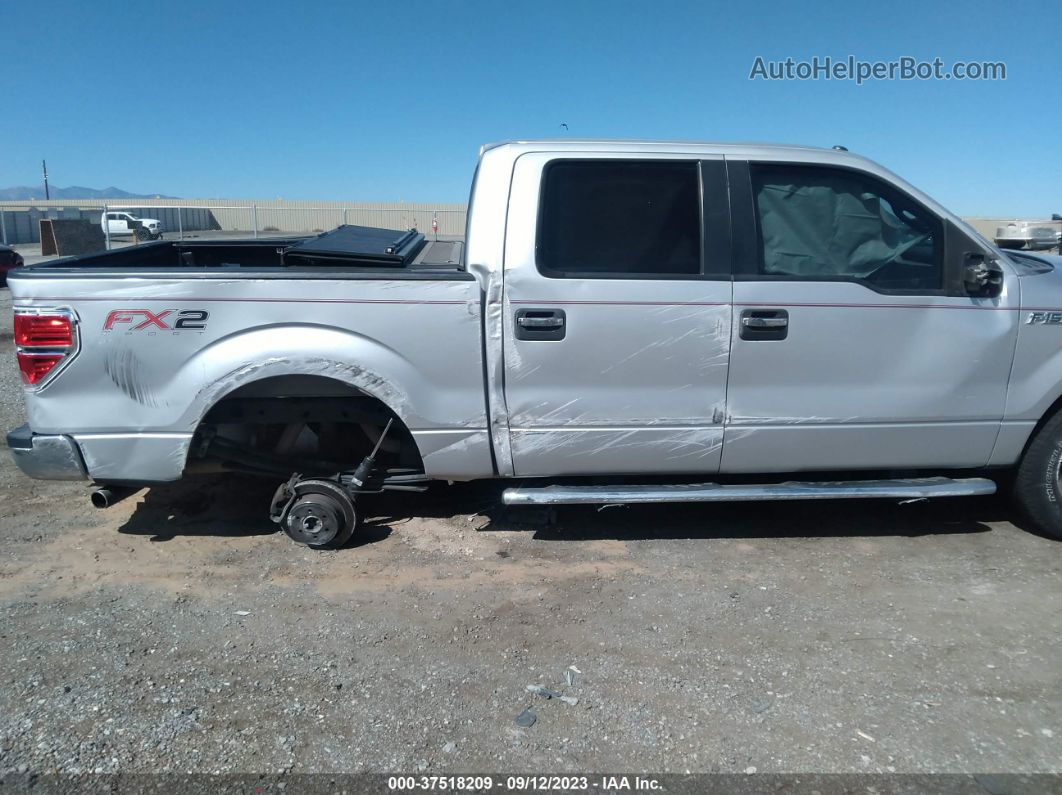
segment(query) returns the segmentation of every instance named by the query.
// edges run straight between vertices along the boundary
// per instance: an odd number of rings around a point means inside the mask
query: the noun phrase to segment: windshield
[[[1024,275],[1034,275],[1049,272],[1054,269],[1053,265],[1047,260],[1031,255],[1023,253],[1018,253],[1012,250],[1004,250],[1005,256],[1016,266],[1019,276]]]

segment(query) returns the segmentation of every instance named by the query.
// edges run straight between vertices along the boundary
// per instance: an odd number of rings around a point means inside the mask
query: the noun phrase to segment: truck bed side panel
[[[270,376],[304,374],[331,377],[381,399],[405,422],[417,440],[429,476],[458,479],[489,476],[492,471],[483,392],[479,284],[466,277],[431,279],[284,279],[243,276],[186,280],[177,276],[106,278],[59,275],[11,279],[15,306],[70,307],[78,316],[82,350],[57,379],[27,400],[30,425],[37,433],[67,433],[79,441],[93,479],[170,480],[180,477],[193,431],[214,403],[239,386]],[[181,317],[193,320],[177,329]]]

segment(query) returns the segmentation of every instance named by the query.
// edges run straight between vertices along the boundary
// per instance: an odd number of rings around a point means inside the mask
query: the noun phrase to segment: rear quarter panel
[[[272,376],[306,374],[335,378],[383,401],[402,419],[417,440],[429,474],[441,477],[482,477],[492,473],[486,425],[480,333],[480,292],[475,280],[276,279],[251,277],[232,279],[34,277],[12,279],[14,306],[72,308],[79,320],[81,352],[52,383],[26,397],[30,425],[37,433],[66,433],[109,456],[108,437],[140,433],[145,442],[153,437],[189,438],[213,403],[241,385]],[[207,312],[205,329],[179,330],[170,327],[182,309]],[[133,320],[116,322],[106,329],[109,315],[118,310]],[[169,466],[168,479],[180,476],[174,461]],[[149,311],[168,328],[145,320]]]

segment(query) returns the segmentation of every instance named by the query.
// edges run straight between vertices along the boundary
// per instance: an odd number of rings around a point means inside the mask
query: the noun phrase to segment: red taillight
[[[69,348],[73,343],[72,323],[69,317],[62,315],[42,315],[16,314],[14,320],[14,328],[15,344],[20,347],[57,348]]]
[[[17,358],[23,382],[27,385],[34,386],[40,383],[64,357],[64,355],[48,354],[36,354],[18,353]]]
[[[17,359],[24,384],[31,387],[40,386],[63,360],[75,353],[77,346],[75,322],[71,313],[66,311],[42,312],[20,311],[16,309],[14,320],[14,335],[17,348]]]

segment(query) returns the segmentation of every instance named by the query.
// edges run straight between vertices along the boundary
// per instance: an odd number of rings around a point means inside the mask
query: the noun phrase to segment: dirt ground
[[[338,552],[311,552],[273,531],[265,511],[274,484],[236,478],[206,480],[144,491],[104,512],[90,508],[87,484],[35,482],[24,477],[2,450],[0,471],[0,773],[65,771],[336,772],[629,771],[672,772],[1050,772],[1062,769],[1062,546],[1015,526],[1006,501],[996,498],[905,505],[853,502],[564,509],[554,525],[538,524],[536,514],[500,509],[496,484],[469,485],[377,501],[357,542]],[[0,411],[5,429],[24,422],[12,347],[9,293],[0,300]],[[546,685],[578,703],[533,696],[527,685]],[[538,720],[528,728],[513,722],[529,706]]]

